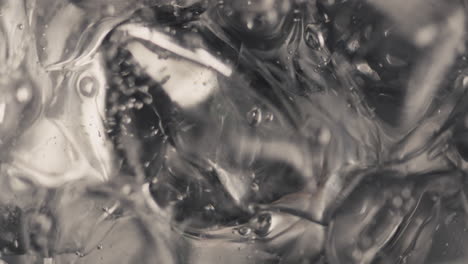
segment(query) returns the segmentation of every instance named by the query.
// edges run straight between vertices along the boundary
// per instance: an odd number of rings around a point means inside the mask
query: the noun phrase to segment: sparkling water
[[[5,263],[314,263],[345,264],[404,263],[465,263],[468,256],[466,226],[468,204],[465,174],[468,168],[468,128],[466,103],[468,79],[465,36],[466,1],[380,0],[184,0],[0,0],[0,259]]]

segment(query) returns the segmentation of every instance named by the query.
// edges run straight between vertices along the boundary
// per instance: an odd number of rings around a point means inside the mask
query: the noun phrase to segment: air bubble
[[[124,115],[122,118],[122,122],[126,124],[130,124],[132,120],[128,115]]]
[[[215,209],[215,207],[211,204],[206,205],[204,208],[206,211],[214,211]]]
[[[403,204],[403,201],[401,197],[397,196],[393,198],[392,201],[392,206],[393,206],[398,209],[399,208],[401,208]]]
[[[82,95],[86,97],[92,97],[96,94],[97,88],[97,81],[94,77],[86,76],[79,81],[79,90]]]
[[[270,122],[272,122],[274,119],[274,115],[271,113],[267,113],[265,116],[265,121]]]
[[[134,103],[134,108],[138,110],[142,109],[144,106],[144,104],[142,102],[138,101]]]
[[[250,227],[249,227],[243,226],[245,227],[242,227],[238,229],[238,233],[242,236],[247,236],[251,234],[252,230]]]
[[[18,88],[16,92],[16,100],[21,103],[25,103],[29,102],[32,98],[32,88],[29,86],[27,86],[23,85]]]
[[[271,226],[272,218],[271,214],[267,213],[262,213],[264,214],[261,214],[257,217],[252,225],[256,234],[260,236],[267,236],[270,231]]]
[[[260,108],[256,107],[255,107],[247,113],[247,120],[250,125],[255,126],[261,123],[262,119],[262,112]]]
[[[144,104],[148,105],[152,104],[153,100],[152,96],[146,96],[143,100]]]

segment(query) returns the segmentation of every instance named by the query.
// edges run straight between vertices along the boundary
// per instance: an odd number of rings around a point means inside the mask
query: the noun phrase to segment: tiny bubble
[[[206,205],[204,208],[205,210],[210,211],[214,211],[215,209],[213,205],[209,204],[210,205]]]
[[[255,107],[247,113],[247,120],[250,125],[254,126],[259,124],[260,122],[261,124],[262,117],[262,113],[261,109]]]
[[[245,226],[243,227],[242,227],[238,229],[238,233],[242,236],[248,236],[251,232],[252,231],[251,228]]]

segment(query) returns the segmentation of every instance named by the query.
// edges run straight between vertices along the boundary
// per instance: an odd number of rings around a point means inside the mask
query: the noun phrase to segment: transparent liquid
[[[389,4],[383,1],[311,1],[306,3],[281,1],[196,2],[166,3],[162,1],[0,1],[0,88],[0,132],[2,160],[0,224],[1,257],[8,263],[456,263],[463,263],[466,256],[465,211],[468,207],[464,186],[467,154],[465,110],[466,64],[464,37],[465,6],[455,1],[439,6],[416,0]]]

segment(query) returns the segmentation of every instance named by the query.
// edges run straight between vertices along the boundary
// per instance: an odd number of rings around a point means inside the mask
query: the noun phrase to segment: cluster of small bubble
[[[109,80],[110,84],[110,94],[107,100],[108,105],[107,110],[108,118],[107,123],[111,125],[118,123],[118,118],[121,124],[127,125],[132,122],[130,112],[134,110],[140,110],[146,105],[152,104],[153,98],[149,91],[153,85],[156,85],[154,81],[144,73],[142,68],[138,67],[137,63],[132,57],[130,52],[121,48],[113,47],[107,51],[110,72]]]

